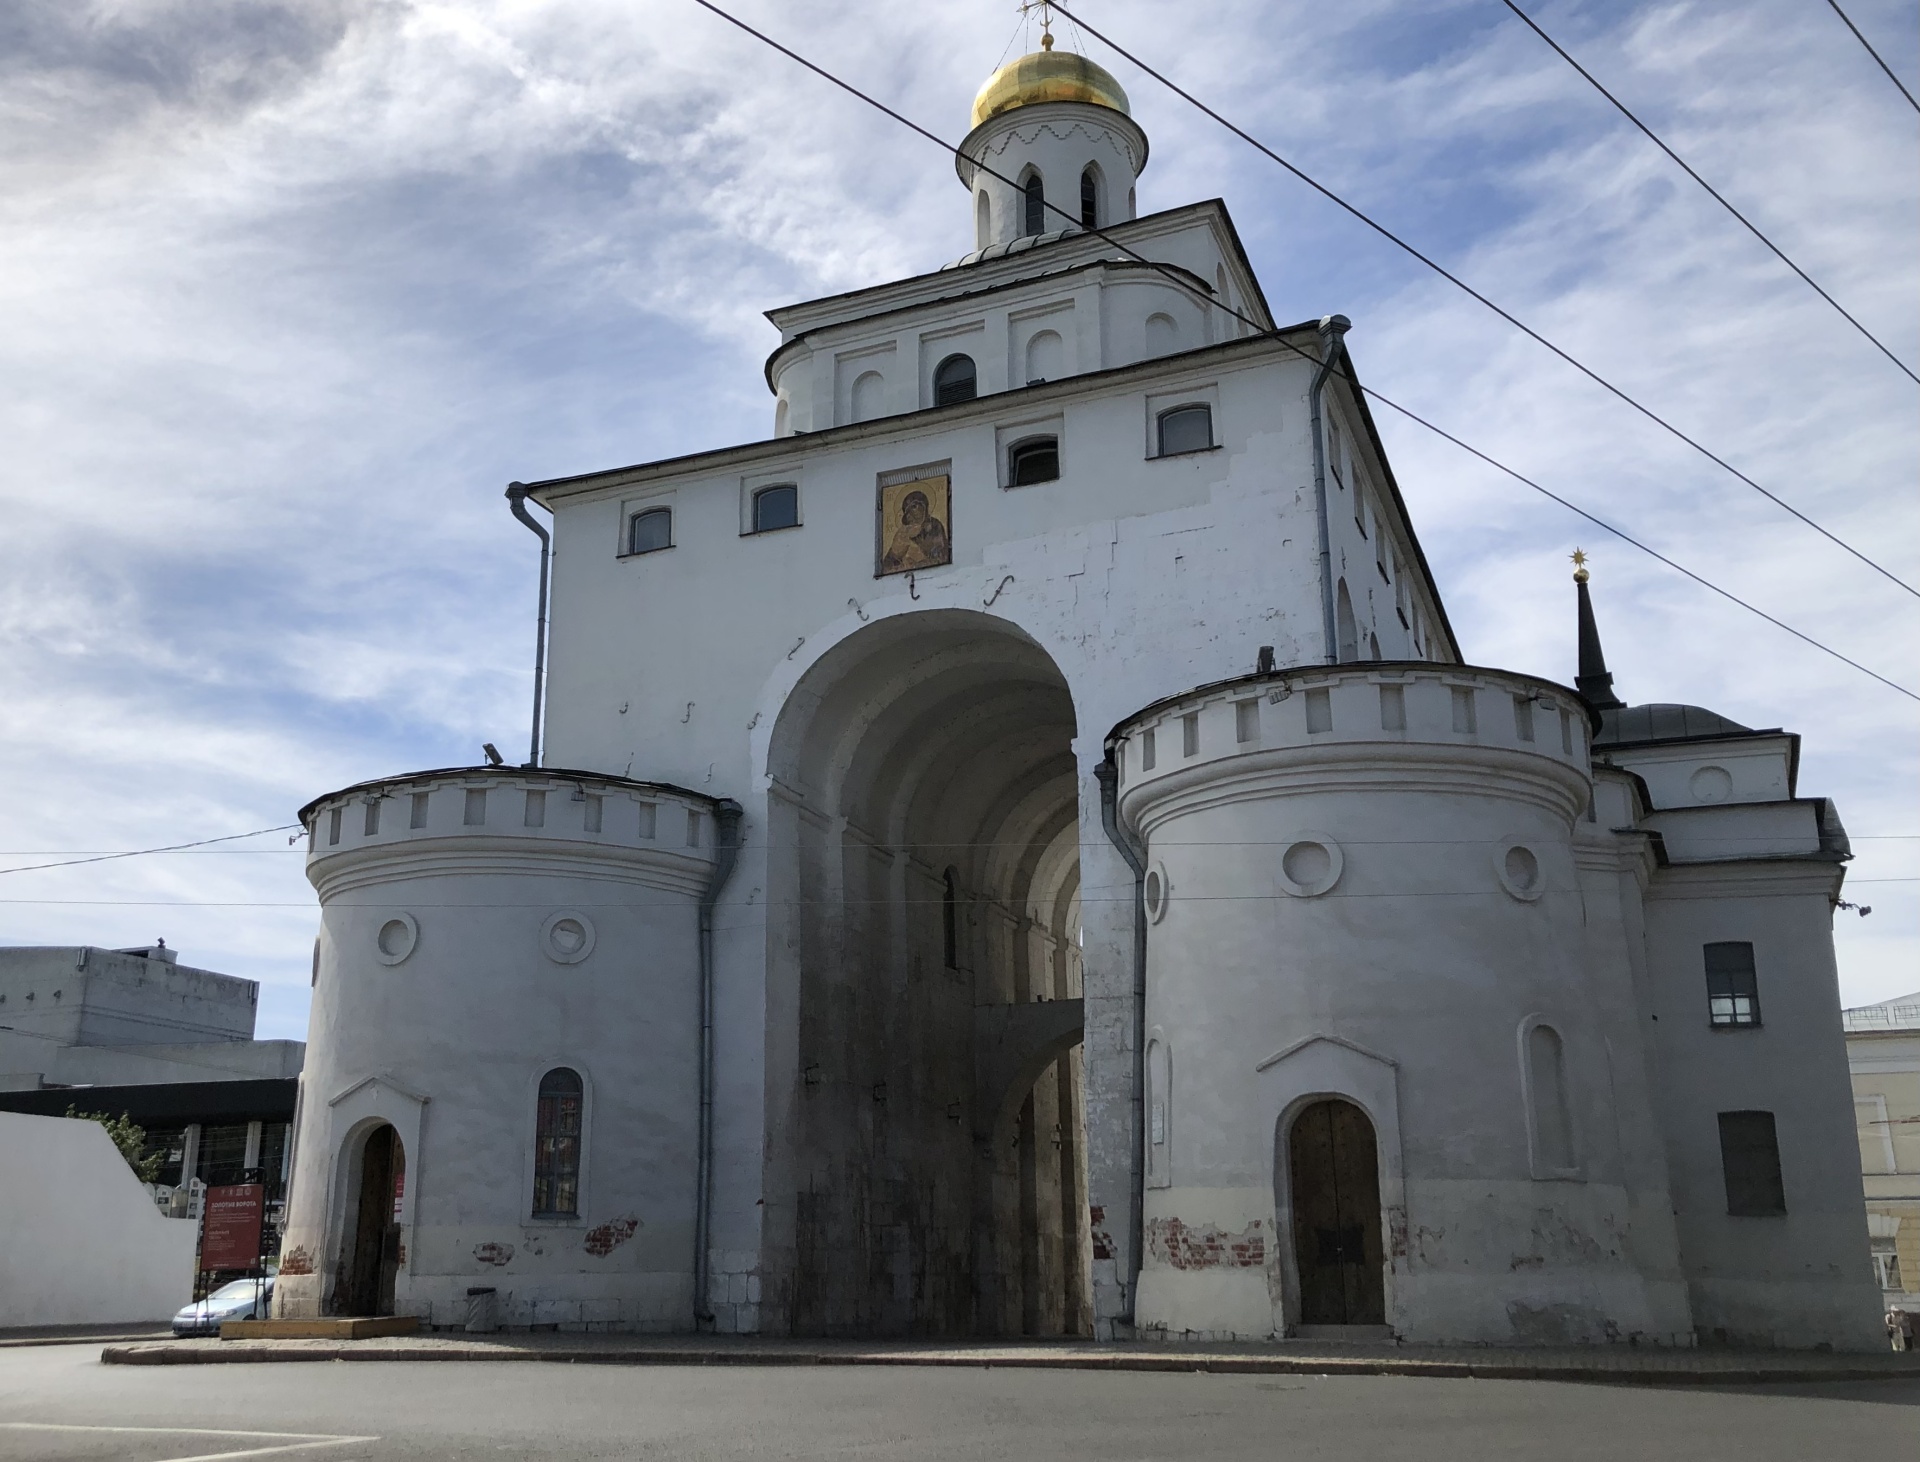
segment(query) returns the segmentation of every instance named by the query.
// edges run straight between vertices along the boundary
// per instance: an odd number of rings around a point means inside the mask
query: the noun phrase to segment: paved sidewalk
[[[186,1340],[108,1345],[100,1359],[110,1365],[189,1365],[313,1361],[462,1362],[529,1361],[605,1365],[889,1366],[1205,1372],[1223,1374],[1401,1375],[1639,1383],[1792,1383],[1920,1378],[1920,1353],[1843,1354],[1782,1351],[1666,1350],[1621,1346],[1554,1349],[1484,1348],[1290,1342],[1261,1345],[1094,1344],[1087,1342],[880,1342],[564,1333],[520,1333],[484,1336],[452,1333],[346,1341],[326,1340],[244,1341]]]

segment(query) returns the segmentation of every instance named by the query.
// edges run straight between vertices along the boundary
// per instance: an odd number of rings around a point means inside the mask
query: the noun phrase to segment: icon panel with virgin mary
[[[950,476],[943,474],[880,485],[878,507],[878,562],[875,576],[885,576],[942,566],[952,562]]]

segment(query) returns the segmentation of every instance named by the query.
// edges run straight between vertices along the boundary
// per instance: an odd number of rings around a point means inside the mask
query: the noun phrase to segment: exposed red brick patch
[[[1110,1235],[1104,1229],[1104,1207],[1100,1205],[1090,1205],[1090,1235],[1092,1256],[1093,1260],[1110,1260],[1116,1258],[1115,1247]]]
[[[279,1273],[287,1276],[310,1275],[314,1272],[312,1254],[302,1246],[296,1246],[281,1257]]]
[[[474,1258],[479,1262],[497,1267],[505,1265],[511,1261],[515,1252],[514,1246],[496,1242],[486,1242],[476,1246],[473,1251]]]
[[[608,1222],[590,1230],[585,1237],[583,1245],[587,1253],[596,1257],[604,1257],[632,1237],[639,1227],[637,1216],[629,1215]]]
[[[1147,1233],[1149,1251],[1155,1259],[1175,1269],[1188,1270],[1215,1268],[1262,1268],[1266,1259],[1266,1243],[1260,1220],[1254,1220],[1247,1229],[1238,1233],[1223,1232],[1213,1225],[1189,1225],[1177,1218],[1150,1220]]]

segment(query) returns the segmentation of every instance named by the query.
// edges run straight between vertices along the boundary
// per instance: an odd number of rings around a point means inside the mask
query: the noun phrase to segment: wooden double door
[[[1370,1120],[1358,1106],[1344,1100],[1325,1099],[1306,1107],[1295,1119],[1288,1138],[1293,1241],[1301,1292],[1299,1323],[1306,1325],[1384,1325],[1384,1263],[1376,1136]]]

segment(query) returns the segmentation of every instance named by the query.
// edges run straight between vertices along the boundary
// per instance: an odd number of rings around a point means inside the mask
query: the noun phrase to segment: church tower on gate
[[[1848,851],[1831,805],[1797,792],[1798,739],[1684,706],[1625,706],[1612,694],[1583,581],[1577,688],[1465,661],[1347,351],[1341,315],[1277,326],[1221,200],[1138,211],[1148,140],[1111,75],[1046,43],[988,79],[956,166],[971,198],[972,249],[940,270],[774,310],[769,439],[512,488],[553,515],[545,756],[380,779],[321,796],[301,811],[322,915],[280,1313],[401,1312],[432,1323],[824,1335],[1360,1336],[1502,1344],[1718,1341],[1872,1348],[1879,1342],[1828,924]]]

